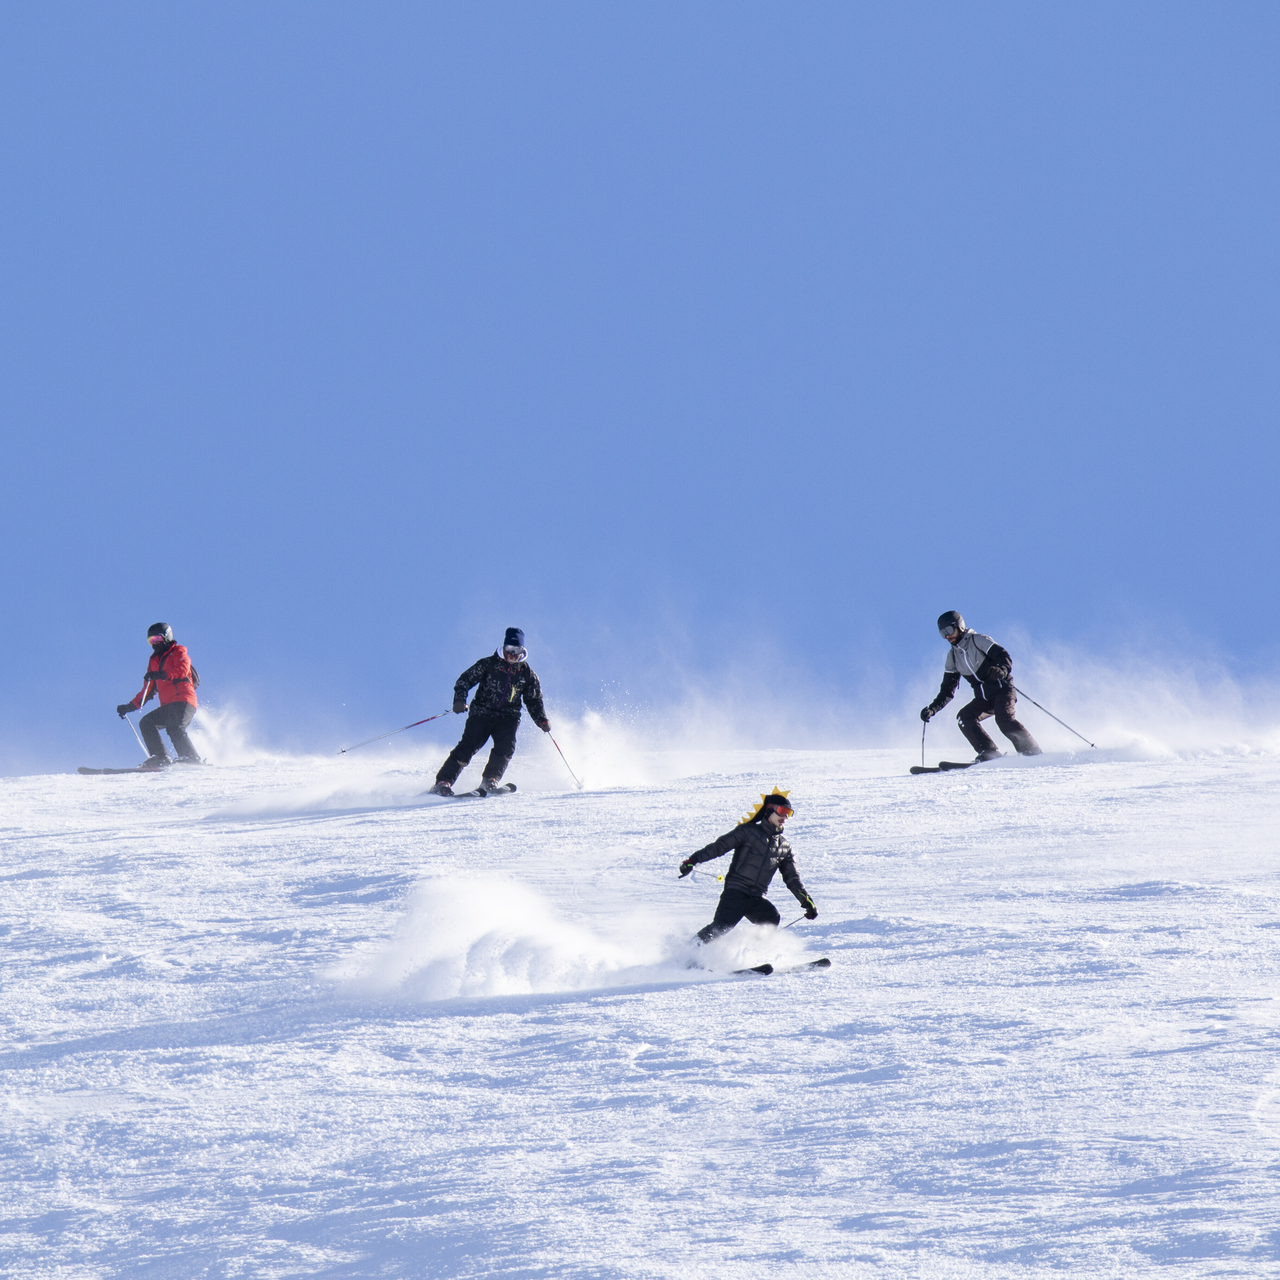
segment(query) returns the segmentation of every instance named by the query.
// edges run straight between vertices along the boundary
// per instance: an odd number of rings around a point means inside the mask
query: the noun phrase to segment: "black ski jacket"
[[[455,699],[464,700],[472,687],[479,686],[469,709],[472,715],[502,715],[520,719],[522,699],[531,717],[540,728],[547,723],[539,680],[526,661],[510,664],[494,653],[479,660],[460,675],[454,686]]]
[[[765,821],[740,824],[691,856],[688,861],[698,864],[718,858],[732,850],[734,856],[724,882],[726,890],[731,889],[755,896],[764,896],[775,871],[780,871],[788,888],[802,905],[807,903],[808,896],[796,869],[791,848],[781,831],[775,829]]]

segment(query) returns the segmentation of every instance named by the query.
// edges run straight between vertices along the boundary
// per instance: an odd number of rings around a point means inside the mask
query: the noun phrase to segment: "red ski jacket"
[[[198,706],[196,693],[191,677],[191,665],[185,647],[175,643],[160,651],[154,653],[147,666],[146,681],[154,681],[162,706],[177,702],[185,702]],[[145,682],[143,688],[130,702],[137,709],[142,706],[149,686]]]

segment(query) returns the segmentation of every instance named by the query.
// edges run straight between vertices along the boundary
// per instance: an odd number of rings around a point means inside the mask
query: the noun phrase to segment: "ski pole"
[[[126,716],[123,717],[133,732],[137,740],[140,747],[144,751],[144,755],[149,755],[134,723]]]
[[[785,928],[783,929],[792,927],[793,925],[806,918],[803,914],[801,916],[790,922],[786,925],[781,927]]]
[[[350,747],[340,749],[339,754],[343,754],[368,744],[399,733],[441,717],[451,711],[445,711],[393,731],[381,734]]]
[[[1029,696],[1015,686],[1012,686],[1018,695],[1024,697],[1035,706],[1089,745],[1096,749],[1096,745],[1068,725]]]
[[[922,725],[921,761],[921,768],[925,767],[925,736],[927,729],[927,720]]]
[[[135,725],[126,715],[123,718],[132,730],[137,741],[144,753],[144,757],[149,758],[150,753],[148,752],[138,731]]]
[[[548,734],[557,750],[580,791],[583,789],[583,784],[578,778],[572,769],[555,739],[548,730]]]
[[[134,723],[126,715],[122,718],[128,723],[136,738],[140,747],[143,751],[145,758],[150,758],[150,753],[147,749]],[[145,705],[147,698],[147,691],[149,687],[154,687],[155,681],[144,681],[144,683],[139,710],[141,710],[141,705]]]

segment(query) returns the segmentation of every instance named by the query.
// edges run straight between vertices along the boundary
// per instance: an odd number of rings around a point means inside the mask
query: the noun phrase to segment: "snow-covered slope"
[[[576,793],[525,748],[511,771],[522,790],[501,800],[448,802],[420,796],[436,760],[272,760],[149,776],[0,780],[4,1148],[0,1263],[10,1276],[836,1277],[1192,1274],[1258,1276],[1280,1273],[1279,759],[1270,754],[1134,761],[1096,752],[1000,762],[970,772],[911,779],[902,753],[742,752],[704,759],[648,757],[632,783]],[[792,789],[798,812],[788,831],[821,917],[777,934],[745,926],[715,949],[719,966],[830,955],[832,970],[756,978],[687,970],[689,934],[710,918],[718,887],[713,875],[677,881],[678,859],[722,832],[773,782]],[[780,884],[772,892],[787,921],[800,914]]]

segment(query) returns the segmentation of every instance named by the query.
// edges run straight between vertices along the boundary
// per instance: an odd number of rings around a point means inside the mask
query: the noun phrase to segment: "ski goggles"
[[[949,639],[953,636],[958,634],[960,629],[955,623],[950,623],[939,630],[943,638]]]
[[[789,806],[772,806],[773,811],[781,817],[785,819],[793,816],[794,810]]]
[[[503,651],[503,657],[509,661],[515,662],[521,660],[525,657],[527,652],[523,647],[515,646],[504,646]]]

